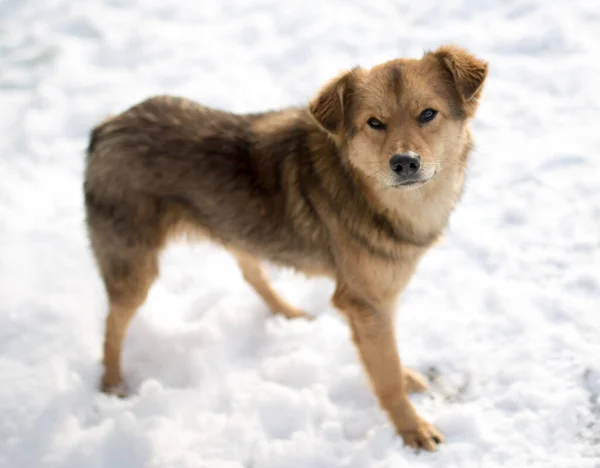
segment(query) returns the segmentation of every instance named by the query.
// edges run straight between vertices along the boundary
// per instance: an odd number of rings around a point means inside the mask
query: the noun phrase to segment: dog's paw
[[[291,308],[284,311],[280,312],[279,313],[288,319],[292,320],[293,319],[303,319],[311,321],[314,320],[315,317],[300,309],[292,308]]]
[[[405,445],[418,449],[424,449],[430,451],[435,451],[440,443],[444,442],[444,438],[441,434],[433,425],[422,419],[419,419],[415,429],[399,432],[399,435],[402,436]]]
[[[108,395],[115,396],[120,398],[124,398],[128,395],[128,391],[126,385],[122,382],[116,384],[108,383],[103,381],[101,388],[102,392]]]
[[[413,370],[409,368],[404,367],[402,371],[403,375],[405,389],[407,393],[420,393],[425,392],[428,388],[428,384],[426,378],[418,372]]]
[[[299,318],[304,319],[309,321],[313,321],[315,318],[314,316],[308,313],[303,311],[299,311],[298,315],[297,315],[291,318]]]

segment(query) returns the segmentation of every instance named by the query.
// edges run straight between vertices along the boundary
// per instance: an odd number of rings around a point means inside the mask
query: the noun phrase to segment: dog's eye
[[[379,120],[376,118],[372,117],[368,119],[367,124],[372,128],[378,130],[384,130],[387,126],[384,124]]]
[[[437,115],[438,111],[435,110],[430,108],[428,108],[421,112],[419,116],[418,120],[420,124],[423,124],[432,121],[435,117]]]

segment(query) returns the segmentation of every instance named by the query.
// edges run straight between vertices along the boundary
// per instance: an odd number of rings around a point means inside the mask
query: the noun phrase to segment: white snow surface
[[[439,467],[600,467],[600,8],[598,1],[482,0],[277,1],[273,0],[171,1],[141,0],[1,0],[0,17],[0,466],[13,468],[188,467],[232,468]],[[305,103],[323,82],[343,69],[421,53],[445,43],[459,43],[490,62],[491,71],[474,129],[476,142],[465,195],[451,221],[445,243],[427,254],[399,305],[397,328],[403,362],[429,375],[433,385],[430,394],[411,397],[418,411],[441,429],[448,441],[434,454],[405,448],[374,399],[342,318],[329,303],[333,283],[270,267],[274,285],[284,297],[317,316],[314,322],[275,319],[242,278],[232,258],[207,244],[172,246],[163,255],[161,276],[131,326],[124,352],[124,373],[134,395],[122,400],[98,392],[106,298],[88,246],[83,220],[82,171],[89,129],[101,119],[158,92],[181,95],[230,111],[255,111]]]

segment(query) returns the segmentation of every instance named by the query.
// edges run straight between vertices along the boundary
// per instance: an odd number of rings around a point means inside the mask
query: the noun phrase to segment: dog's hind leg
[[[160,207],[151,201],[142,199],[132,200],[123,199],[117,203],[86,188],[86,206],[88,230],[92,247],[107,293],[109,304],[109,312],[107,317],[103,353],[104,372],[101,385],[104,392],[122,395],[125,393],[121,373],[121,356],[124,338],[131,320],[140,306],[144,303],[148,292],[159,272],[158,254],[164,242],[166,229]]]
[[[129,325],[137,310],[143,303],[151,286],[158,274],[158,252],[150,251],[148,252],[137,252],[137,255],[127,255],[102,259],[105,265],[102,269],[109,300],[109,313],[106,320],[106,325],[103,356],[104,370],[102,381],[102,388],[104,392],[122,395],[126,393],[122,380],[121,369],[121,358],[123,343]]]
[[[298,318],[303,318],[312,319],[313,317],[305,312],[293,306],[287,302],[277,294],[269,283],[266,274],[257,258],[245,252],[235,251],[231,250],[232,254],[236,257],[244,278],[255,290],[266,303],[274,314],[280,314],[289,319]]]

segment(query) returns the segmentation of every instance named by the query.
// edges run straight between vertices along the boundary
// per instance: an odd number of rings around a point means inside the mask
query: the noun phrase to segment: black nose
[[[390,160],[390,167],[396,174],[405,176],[410,175],[417,173],[420,167],[420,158],[411,156],[407,154],[395,154]]]

